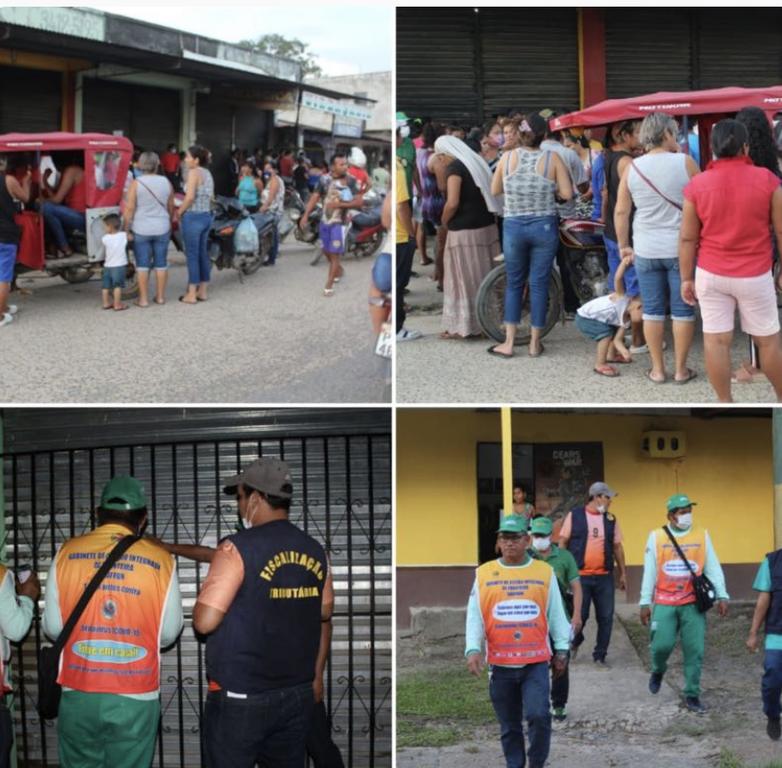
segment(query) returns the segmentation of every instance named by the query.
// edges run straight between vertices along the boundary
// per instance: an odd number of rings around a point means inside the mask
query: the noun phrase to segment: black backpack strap
[[[693,570],[688,559],[684,554],[678,543],[673,535],[667,526],[663,526],[663,528],[678,554],[681,559],[685,564],[693,577],[697,577],[697,572]]]
[[[90,600],[97,590],[104,578],[119,559],[129,548],[142,537],[136,535],[129,535],[122,538],[115,546],[108,555],[101,566],[87,586],[52,647],[59,655]]]

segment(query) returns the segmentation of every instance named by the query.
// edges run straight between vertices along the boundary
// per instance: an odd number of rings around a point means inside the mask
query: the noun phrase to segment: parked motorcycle
[[[218,269],[233,268],[239,272],[240,281],[247,275],[255,273],[269,256],[273,243],[273,232],[276,225],[273,215],[266,213],[250,214],[244,206],[235,198],[219,196],[215,200],[212,209],[214,216],[208,235],[208,246],[210,258]],[[258,238],[250,230],[248,238],[245,232],[240,231],[240,227],[248,228],[245,222],[250,222],[254,225]]]
[[[306,208],[306,205],[298,192],[292,188],[286,188],[286,201],[285,213],[294,224],[294,235],[297,241],[309,244],[315,244],[319,237],[319,227],[322,216],[322,206],[319,202],[310,214],[306,225],[303,231],[298,225],[300,219]]]
[[[573,219],[562,219],[559,226],[558,269],[552,270],[548,293],[548,305],[545,325],[541,332],[541,338],[550,332],[559,320],[564,321],[564,287],[563,280],[567,280],[580,305],[609,292],[607,255],[602,237],[604,226],[601,222]],[[505,340],[504,315],[504,301],[506,284],[505,263],[493,268],[482,282],[476,297],[476,314],[481,329],[489,337],[499,342]],[[530,339],[529,294],[528,285],[524,286],[522,314],[515,339],[515,345],[527,345]]]

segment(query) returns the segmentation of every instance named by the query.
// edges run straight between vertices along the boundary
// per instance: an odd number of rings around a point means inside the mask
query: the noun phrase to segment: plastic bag
[[[259,246],[259,240],[258,231],[251,217],[247,217],[242,220],[236,228],[234,235],[234,248],[237,253],[257,253]]]

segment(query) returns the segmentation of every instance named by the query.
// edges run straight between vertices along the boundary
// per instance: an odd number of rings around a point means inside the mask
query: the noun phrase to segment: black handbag
[[[142,537],[135,535],[129,535],[124,537],[117,543],[85,589],[54,644],[41,648],[38,658],[38,712],[43,719],[53,719],[57,717],[61,695],[61,686],[57,681],[61,653],[70,635],[90,600],[109,571],[123,554]]]
[[[665,531],[676,550],[680,558],[686,565],[692,575],[693,587],[696,600],[696,606],[699,612],[704,613],[713,607],[716,601],[716,593],[713,583],[703,574],[697,575],[691,566],[689,561],[682,551],[678,543],[667,526],[663,526],[663,530]]]

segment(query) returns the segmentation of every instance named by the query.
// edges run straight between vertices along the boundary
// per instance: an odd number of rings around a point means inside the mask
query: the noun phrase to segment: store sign
[[[14,6],[16,7],[0,7],[0,22],[8,23],[74,37],[99,41],[105,41],[105,16],[98,12],[73,8]]]
[[[335,116],[334,123],[333,132],[335,136],[355,138],[361,138],[363,134],[364,121],[353,118],[343,118]]]
[[[363,106],[357,105],[351,102],[345,101],[340,101],[324,96],[303,91],[301,99],[301,106],[323,112],[330,113],[339,117],[361,120],[367,120],[371,119],[373,113],[373,109]]]

